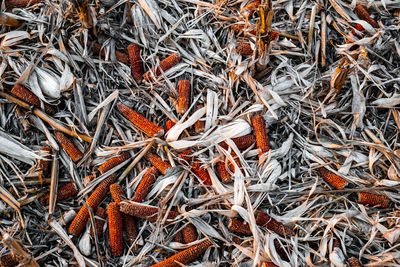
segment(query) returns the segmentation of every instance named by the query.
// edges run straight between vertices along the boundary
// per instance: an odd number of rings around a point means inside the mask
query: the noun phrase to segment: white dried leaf
[[[33,165],[35,160],[40,159],[40,158],[41,157],[34,153],[34,151],[12,138],[9,134],[0,130],[0,153],[2,153],[6,155],[31,165]]]
[[[1,43],[1,46],[4,50],[11,46],[12,46],[20,42],[21,40],[28,39],[30,38],[30,34],[28,32],[24,31],[11,31],[0,35],[0,38],[4,38],[3,39]]]

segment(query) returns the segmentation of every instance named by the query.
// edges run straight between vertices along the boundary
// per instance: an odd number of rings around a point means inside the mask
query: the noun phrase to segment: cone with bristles
[[[171,165],[167,162],[163,161],[158,155],[151,153],[147,153],[145,156],[146,160],[147,160],[155,167],[156,167],[164,176],[171,167]]]
[[[237,54],[244,56],[252,55],[254,50],[253,49],[251,46],[251,45],[252,44],[248,43],[241,42],[237,44],[236,50]]]
[[[121,212],[129,215],[147,220],[154,222],[155,221],[161,216],[162,219],[165,215],[165,211],[161,210],[157,207],[148,205],[140,204],[135,202],[129,201],[130,202],[124,201],[120,203],[120,208]],[[174,211],[169,211],[168,215],[167,216],[167,222],[172,222],[178,215],[178,213]]]
[[[124,152],[119,155],[119,156],[111,158],[101,165],[100,165],[98,169],[101,174],[103,174],[130,158],[130,156],[128,152]]]
[[[178,157],[180,160],[181,161],[189,163],[193,161],[194,157],[192,155],[193,153],[191,149],[188,149],[178,154]]]
[[[294,235],[294,233],[292,229],[291,229],[287,226],[277,221],[268,215],[261,212],[259,212],[257,216],[256,221],[257,225],[259,225],[265,227],[270,230],[283,237],[290,237]]]
[[[98,205],[102,202],[104,198],[107,194],[109,190],[109,186],[116,180],[116,176],[113,174],[106,178],[100,183],[87,200],[86,203],[87,206],[93,209],[96,209]],[[86,206],[82,206],[82,207],[73,221],[69,227],[68,232],[74,236],[78,236],[84,229],[89,218],[89,212]]]
[[[198,236],[197,237],[197,232],[195,226],[191,223],[190,223],[187,225],[181,230],[184,241],[187,244],[196,241]]]
[[[143,64],[142,60],[140,56],[140,49],[138,45],[136,44],[132,44],[127,47],[131,69],[131,71],[132,75],[137,82],[139,82],[142,80],[143,72]]]
[[[358,259],[354,257],[350,257],[352,258],[348,258],[347,261],[350,267],[361,267],[361,265]]]
[[[160,62],[159,67],[156,68],[154,67],[150,70],[146,72],[143,76],[144,80],[149,81],[152,77],[156,77],[155,78],[161,74],[161,70],[164,72],[176,65],[180,60],[181,59],[178,53],[174,53],[172,54]]]
[[[74,196],[78,194],[78,191],[74,183],[75,182],[71,182],[66,184],[65,185],[60,187],[57,191],[57,201],[61,201],[69,198]],[[50,194],[47,194],[40,198],[40,203],[43,205],[48,205],[50,196]]]
[[[103,233],[103,229],[105,222],[106,215],[106,211],[104,208],[100,207],[99,207],[96,209],[95,218],[96,216],[95,220],[96,232],[99,238],[100,237],[101,237]],[[94,236],[94,232],[92,228],[91,233],[92,238]]]
[[[220,179],[223,183],[230,183],[233,181],[231,173],[229,173],[228,169],[224,161],[221,160],[216,163],[216,168],[218,175]]]
[[[115,257],[120,256],[123,254],[123,234],[122,230],[123,226],[122,215],[117,204],[118,203],[113,202],[108,205],[108,212],[109,232],[109,236],[110,240],[109,241],[111,250],[111,254]]]
[[[83,153],[74,145],[72,141],[67,138],[63,133],[56,131],[55,134],[55,136],[58,142],[69,156],[72,160],[72,161],[76,162],[80,160],[83,156]]]
[[[202,167],[202,166],[201,162],[198,161],[191,164],[192,170],[193,173],[201,180],[202,180],[205,185],[211,185],[212,183],[211,178],[206,168]]]
[[[386,196],[373,193],[365,192],[358,192],[358,203],[361,204],[373,207],[386,208],[390,205],[391,200],[387,197]]]
[[[125,194],[123,188],[118,184],[115,183],[110,185],[110,193],[112,197],[112,198],[117,205],[119,205],[121,201],[125,199]]]
[[[143,176],[136,190],[134,197],[131,201],[138,202],[143,202],[155,181],[156,181],[157,176],[159,175],[159,171],[154,167],[150,167]]]
[[[164,132],[167,133],[175,124],[176,123],[171,120],[167,120],[169,121],[166,121],[164,129]]]
[[[175,236],[174,237],[174,241],[180,243],[184,244],[185,242],[184,238],[183,237],[182,230],[178,232],[177,232]]]
[[[268,136],[267,132],[264,118],[259,114],[256,114],[252,116],[251,121],[254,131],[256,139],[257,147],[260,151],[259,157],[260,156],[264,153],[270,150],[270,148]]]
[[[244,15],[245,16],[249,16],[253,14],[258,8],[261,3],[261,0],[254,0],[252,1],[240,10],[240,13]]]
[[[138,128],[146,134],[152,137],[163,133],[163,129],[145,118],[143,116],[121,103],[118,103],[117,106],[118,109],[121,114],[130,121]]]
[[[248,134],[246,135],[234,138],[232,138],[233,143],[237,146],[237,148],[241,150],[249,148],[252,145],[256,142],[256,139],[254,135],[252,134]],[[227,150],[229,148],[228,144],[224,141],[218,144],[220,145],[220,146]]]
[[[348,185],[348,182],[341,177],[323,167],[317,169],[318,173],[320,174],[324,181],[334,188],[338,190],[340,190],[342,189]]]
[[[248,223],[244,222],[241,221],[235,218],[230,218],[229,224],[228,226],[228,230],[236,234],[249,236],[253,234],[252,233]]]
[[[189,80],[181,80],[179,81],[178,90],[179,95],[178,98],[178,103],[177,112],[178,114],[182,114],[186,113],[189,107],[191,85]]]
[[[371,17],[367,10],[361,5],[356,5],[355,10],[359,18],[369,23],[369,24],[375,28],[379,28],[379,26],[377,22],[373,19]]]
[[[161,262],[157,264],[152,265],[152,267],[174,267],[184,265],[190,263],[196,259],[200,256],[211,246],[212,246],[212,242],[211,241],[207,239],[180,252]]]
[[[0,257],[0,266],[5,267],[13,267],[18,265],[19,263],[14,255],[10,254],[3,256]]]
[[[22,100],[38,108],[42,108],[41,102],[39,98],[33,93],[20,84],[15,84],[11,91],[12,95],[13,94]],[[55,113],[53,107],[52,107],[46,103],[43,103],[44,111],[49,114],[53,114]]]

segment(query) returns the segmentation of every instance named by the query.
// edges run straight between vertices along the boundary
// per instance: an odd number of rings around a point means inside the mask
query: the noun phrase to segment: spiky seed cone
[[[178,114],[182,114],[186,113],[189,107],[190,97],[190,92],[191,88],[190,81],[188,80],[181,80],[180,82],[179,80],[178,91],[179,94],[178,99],[178,105],[177,112]]]
[[[167,133],[175,124],[176,123],[171,120],[167,120],[169,121],[166,121],[164,129],[164,132]]]
[[[142,178],[136,190],[135,195],[133,199],[134,202],[143,202],[150,190],[152,185],[153,185],[156,180],[157,176],[159,175],[159,171],[154,167],[150,167],[146,172]]]
[[[123,189],[119,184],[115,183],[110,185],[110,191],[112,198],[117,205],[119,205],[121,201],[125,199],[125,194]]]
[[[150,70],[146,72],[143,76],[144,80],[149,81],[153,76],[155,77],[159,76],[161,74],[161,70],[164,72],[176,65],[180,60],[181,59],[178,53],[173,53],[175,54],[172,54],[160,62],[159,66],[158,68],[154,68],[154,67]]]
[[[50,165],[52,157],[51,152],[52,154],[52,148],[49,146],[44,146],[40,149],[40,153],[43,158],[38,161],[39,179],[40,177],[41,181],[49,175],[50,167]]]
[[[269,140],[268,137],[264,118],[259,114],[255,114],[251,119],[251,122],[253,127],[256,138],[257,146],[260,151],[260,155],[270,150]]]
[[[350,267],[361,267],[361,265],[357,258],[353,257],[352,257],[348,259],[347,258],[347,262],[348,262]]]
[[[170,170],[171,166],[168,162],[163,161],[160,157],[152,153],[147,153],[145,156],[146,160],[147,160],[163,174],[165,175],[169,168]]]
[[[261,212],[259,212],[256,219],[256,223],[261,226],[263,226],[279,235],[283,237],[289,237],[294,235],[294,232],[287,226],[277,221],[268,215]]]
[[[323,167],[317,169],[318,172],[324,180],[327,183],[334,188],[340,190],[347,186],[348,182],[341,177]]]
[[[252,134],[249,134],[235,138],[232,138],[233,143],[234,142],[238,149],[242,150],[248,148],[256,142],[256,139],[254,135]],[[220,146],[227,150],[229,146],[228,145],[224,140],[223,142],[219,143]]]
[[[114,257],[121,256],[123,253],[123,236],[122,232],[123,226],[122,215],[117,204],[118,203],[113,202],[111,203],[110,203],[108,207],[109,229],[109,233],[110,243],[111,253]]]
[[[15,84],[11,91],[12,95],[13,94],[22,100],[38,108],[41,108],[41,103],[38,97],[33,93],[20,84]],[[46,103],[43,104],[44,108],[44,111],[49,114],[54,114],[54,110],[51,106]]]
[[[391,202],[389,198],[383,195],[376,194],[372,193],[364,192],[358,192],[358,203],[361,204],[369,206],[371,206],[383,208],[386,208],[390,205],[390,201]]]
[[[183,238],[186,244],[189,243],[196,241],[198,236],[197,237],[197,232],[195,226],[193,224],[189,223],[188,225],[184,227],[181,231],[183,236]]]
[[[252,233],[248,223],[244,222],[242,222],[239,220],[234,218],[230,218],[230,221],[228,226],[228,230],[236,234],[244,235],[248,236],[252,235]]]
[[[237,54],[244,56],[252,55],[253,54],[253,50],[250,44],[251,43],[246,43],[240,42],[242,43],[238,43],[236,49]]]
[[[138,45],[136,44],[132,44],[127,47],[127,49],[131,66],[131,71],[132,75],[137,82],[139,82],[142,80],[143,72],[143,64],[142,60],[140,56],[140,49]]]
[[[106,215],[106,211],[104,208],[100,207],[99,206],[96,210],[95,217],[99,217],[97,218],[95,218],[96,234],[97,232],[98,237],[101,237],[103,233],[103,229],[105,222]],[[94,236],[94,232],[92,228],[91,234],[92,238]]]
[[[123,152],[118,156],[111,158],[101,165],[100,165],[98,169],[101,174],[103,174],[130,158],[130,156],[128,152]]]
[[[379,26],[377,22],[373,19],[371,17],[367,10],[361,5],[356,5],[355,10],[359,18],[369,23],[369,24],[375,28],[379,28]]]
[[[74,196],[78,194],[78,191],[75,186],[74,182],[70,182],[61,187],[57,190],[57,201],[61,201],[69,198]],[[42,205],[48,205],[49,201],[50,194],[47,194],[40,198],[40,201]]]
[[[83,156],[83,153],[74,145],[72,141],[67,138],[63,133],[56,131],[55,134],[55,136],[58,142],[70,157],[74,162],[76,162],[80,160]]]
[[[201,162],[198,162],[198,161],[191,164],[192,170],[193,173],[201,180],[202,180],[205,185],[210,185],[212,184],[210,176],[208,172],[204,167],[203,169]]]
[[[124,201],[120,203],[120,208],[121,212],[129,215],[147,220],[151,221],[153,222],[157,220],[159,216],[165,217],[164,216],[166,211],[162,210],[161,211],[158,207],[147,205],[141,204],[134,202],[126,202]],[[178,215],[178,213],[174,211],[170,211],[167,216],[167,222],[172,222]]]

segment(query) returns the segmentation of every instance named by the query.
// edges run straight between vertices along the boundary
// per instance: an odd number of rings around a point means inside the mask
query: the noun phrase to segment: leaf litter
[[[400,164],[399,131],[400,5],[397,1],[331,0],[302,1],[240,0],[171,0],[90,0],[49,1],[6,0],[2,2],[0,18],[1,59],[0,160],[0,266],[286,266],[400,266],[399,238]],[[123,198],[114,203],[107,186],[112,181],[121,185]],[[98,209],[107,210],[110,203],[116,215],[105,219],[96,215]],[[179,96],[179,82],[183,80],[191,92]],[[237,140],[251,134],[253,142],[245,146]],[[189,227],[192,234],[187,244],[181,235]],[[124,244],[115,256],[111,249]],[[14,96],[12,89],[17,85],[19,94]],[[135,196],[140,196],[141,203],[134,202]],[[155,169],[148,160],[150,153]]]

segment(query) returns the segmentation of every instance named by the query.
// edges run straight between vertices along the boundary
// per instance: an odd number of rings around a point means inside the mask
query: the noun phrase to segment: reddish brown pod
[[[379,26],[377,22],[373,19],[371,17],[367,10],[361,5],[356,5],[355,10],[359,18],[365,21],[375,28],[379,28]]]
[[[253,234],[252,233],[248,223],[240,221],[240,220],[234,218],[230,218],[229,224],[228,226],[228,230],[236,234],[249,236]]]
[[[127,49],[131,66],[131,71],[132,75],[137,82],[141,81],[143,77],[143,64],[142,60],[140,56],[140,49],[138,45],[136,44],[132,44],[127,47]]]
[[[79,160],[83,157],[83,153],[75,146],[71,140],[66,137],[63,133],[56,131],[55,134],[55,136],[58,142],[70,157],[74,162],[80,161]]]
[[[199,120],[195,122],[194,129],[196,134],[198,134],[204,131],[205,129],[205,121],[200,119]],[[196,109],[197,110],[201,109],[203,107],[201,106],[197,106]]]
[[[43,146],[40,150],[40,156],[44,157],[38,161],[38,175],[42,185],[43,182],[43,179],[47,177],[49,175],[51,159],[52,159],[52,148],[49,146]]]
[[[361,267],[361,265],[357,258],[353,257],[349,258],[348,257],[347,261],[350,267]]]
[[[185,161],[189,163],[193,161],[194,158],[192,154],[193,154],[192,150],[190,149],[188,149],[178,154],[178,158],[182,161]]]
[[[118,61],[126,65],[129,65],[129,57],[126,53],[115,50],[115,57],[117,60]],[[105,57],[105,51],[106,50],[102,49],[102,45],[98,43],[93,43],[92,49],[95,54],[99,54],[103,57]],[[89,45],[92,45],[90,44],[92,43],[88,42]]]
[[[171,120],[167,120],[169,121],[166,121],[164,129],[164,132],[167,133],[175,124],[176,123]]]
[[[5,6],[8,8],[23,8],[27,7],[43,2],[43,0],[5,0]]]
[[[267,132],[264,118],[259,114],[256,114],[252,116],[251,121],[254,131],[256,139],[258,149],[260,150],[260,156],[264,153],[270,150],[270,148],[268,136]]]
[[[347,186],[348,184],[348,182],[339,176],[323,167],[317,169],[318,173],[320,174],[324,181],[334,188],[340,190]]]
[[[121,256],[123,253],[123,236],[122,227],[123,229],[122,220],[122,215],[117,204],[118,203],[113,202],[109,204],[108,209],[109,231],[111,253],[114,257]]]
[[[218,175],[220,179],[223,183],[230,183],[233,181],[232,176],[229,172],[224,161],[218,161],[216,164],[216,168]]]
[[[361,204],[369,206],[384,208],[387,208],[390,204],[391,200],[387,197],[386,196],[373,193],[363,192],[358,192],[358,203]]]
[[[258,8],[261,3],[261,0],[256,0],[249,2],[247,5],[240,10],[240,13],[246,16],[249,16],[253,14]]]
[[[241,150],[249,148],[252,145],[256,142],[256,139],[254,135],[252,134],[248,134],[246,135],[234,138],[232,138],[233,143],[237,146],[237,148]],[[220,146],[227,150],[229,148],[228,144],[224,141],[218,144],[220,145]]]
[[[237,54],[244,56],[248,56],[253,54],[253,48],[252,48],[250,43],[245,43],[241,42],[237,44],[236,50]]]
[[[41,102],[39,98],[33,93],[20,84],[15,84],[11,91],[12,95],[13,94],[22,100],[38,108],[42,108]],[[45,103],[43,103],[44,111],[49,114],[54,114],[54,109],[49,105]]]
[[[94,210],[102,202],[109,190],[109,186],[116,180],[116,176],[113,174],[103,180],[97,187],[90,196],[86,202],[86,205]],[[84,229],[89,218],[89,212],[85,205],[80,210],[68,229],[69,233],[77,237]]]
[[[184,250],[157,264],[152,265],[152,267],[178,267],[189,263],[193,261],[200,256],[211,246],[212,246],[212,242],[210,240],[206,240],[194,245],[189,248]]]
[[[185,242],[184,238],[183,237],[182,230],[178,232],[177,232],[174,238],[174,241],[180,243],[184,244]]]
[[[134,202],[141,202],[145,199],[156,179],[159,174],[159,171],[154,167],[150,167],[143,176],[136,190],[135,195],[133,199]]]
[[[65,184],[66,185],[60,187],[57,191],[57,201],[61,201],[69,198],[74,196],[78,194],[78,191],[75,186],[74,182],[72,182]],[[44,205],[48,205],[50,196],[50,194],[46,194],[41,198],[40,199],[41,204]]]
[[[105,222],[106,215],[106,211],[104,208],[100,207],[98,207],[95,214],[95,220],[96,232],[99,237],[101,237],[103,233],[103,229]],[[94,232],[92,228],[91,235],[92,236],[94,236]]]
[[[131,245],[136,239],[138,235],[138,232],[137,225],[135,217],[126,214],[122,214],[123,216],[123,220],[124,228],[128,242]]]
[[[178,98],[178,103],[177,112],[178,114],[182,114],[186,113],[189,107],[190,99],[190,97],[191,85],[189,80],[181,80],[179,81],[178,90],[179,95]]]
[[[289,227],[277,221],[268,215],[261,212],[259,212],[257,216],[256,221],[257,225],[259,225],[265,227],[270,230],[283,237],[289,237],[294,235],[294,234],[293,230],[289,228]]]
[[[137,127],[146,134],[152,137],[156,135],[158,135],[163,132],[163,129],[145,118],[141,115],[128,107],[122,103],[118,103],[117,107],[120,113],[130,121]]]
[[[14,267],[18,265],[19,263],[14,255],[10,254],[3,256],[0,257],[0,266],[5,267]]]
[[[158,68],[154,68],[154,67],[150,70],[146,72],[143,76],[144,80],[149,81],[153,76],[156,77],[160,75],[161,74],[161,70],[164,72],[176,65],[180,60],[181,59],[178,53],[174,53],[172,54],[160,62],[159,66]]]
[[[205,185],[211,185],[212,183],[211,178],[206,168],[202,167],[202,163],[198,161],[195,162],[191,164],[192,170],[193,173],[201,180],[202,180]]]
[[[195,226],[191,223],[190,223],[181,230],[184,241],[186,244],[189,243],[196,241],[198,236],[197,237],[197,232]]]
[[[157,207],[148,205],[141,204],[133,202],[125,202],[125,201],[120,203],[120,211],[126,214],[154,222],[155,221],[160,217],[158,216],[164,217],[166,212],[165,210],[161,210]],[[174,211],[169,211],[168,215],[167,216],[167,222],[172,222],[178,215],[178,213]]]
[[[146,159],[164,175],[168,172],[167,171],[171,168],[171,165],[167,162],[163,161],[160,157],[152,153],[147,153],[145,157]]]
[[[130,156],[128,152],[123,152],[118,156],[114,157],[108,160],[104,163],[101,165],[100,165],[98,169],[101,174],[103,174],[130,158]]]
[[[123,201],[125,198],[125,194],[123,188],[118,184],[115,183],[110,185],[110,193],[112,197],[112,198],[117,205],[119,205],[121,201]]]

